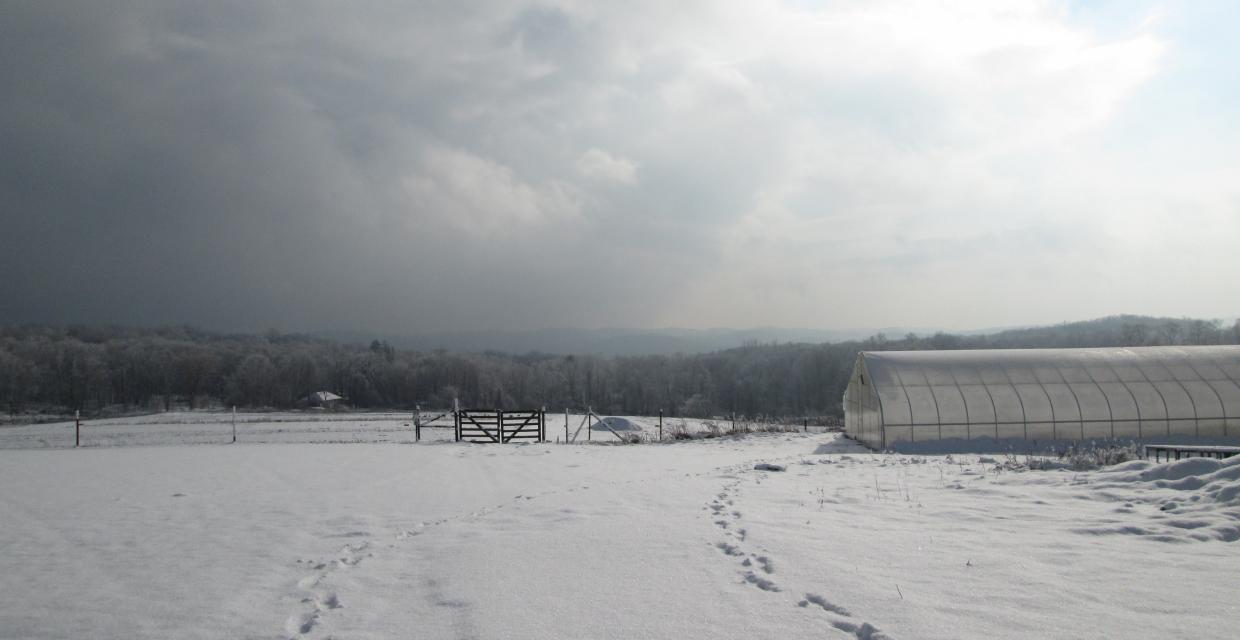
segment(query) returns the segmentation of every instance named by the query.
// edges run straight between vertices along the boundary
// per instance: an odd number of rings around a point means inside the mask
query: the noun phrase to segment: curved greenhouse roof
[[[1141,438],[1172,435],[1207,436],[1240,435],[1240,346],[1206,346],[1198,347],[1166,347],[860,352],[845,396],[846,432],[870,446],[885,447],[897,442],[979,437],[1066,440],[1114,437]]]

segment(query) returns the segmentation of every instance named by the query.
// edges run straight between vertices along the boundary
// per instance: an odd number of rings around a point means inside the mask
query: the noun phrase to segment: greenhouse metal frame
[[[870,447],[886,448],[898,442],[981,438],[1039,440],[1080,440],[1110,438],[1142,439],[1171,436],[1221,437],[1240,436],[1240,346],[1201,346],[1197,347],[1162,347],[924,351],[871,351],[859,353],[844,399],[846,433]]]

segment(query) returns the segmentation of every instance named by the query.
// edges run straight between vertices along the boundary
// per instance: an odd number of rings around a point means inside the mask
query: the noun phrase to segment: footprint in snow
[[[317,620],[317,614],[311,613],[295,614],[289,617],[285,622],[284,629],[289,638],[296,638],[310,632],[314,626]]]
[[[832,626],[847,633],[852,633],[859,640],[890,640],[890,637],[883,633],[867,622],[858,624],[841,620],[831,621]]]
[[[756,574],[752,571],[748,571],[744,573],[744,580],[749,583],[752,584],[765,591],[774,592],[779,592],[781,589],[773,582]]]
[[[798,605],[805,608],[811,604],[818,606],[824,610],[838,615],[851,617],[851,613],[843,607],[832,603],[822,596],[817,594],[807,593],[804,599]]]
[[[339,601],[337,595],[333,592],[326,592],[315,597],[314,601],[316,608],[320,611],[326,611],[332,609],[336,609],[342,606]]]

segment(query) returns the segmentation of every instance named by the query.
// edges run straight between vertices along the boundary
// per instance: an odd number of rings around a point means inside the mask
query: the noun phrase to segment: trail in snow
[[[759,547],[756,552],[747,550],[745,543],[749,535],[749,529],[738,506],[742,499],[742,486],[748,479],[759,484],[772,473],[780,473],[769,469],[784,469],[783,465],[759,464],[752,470],[746,472],[747,463],[743,463],[740,467],[731,469],[732,475],[725,476],[728,480],[705,508],[716,518],[713,524],[724,532],[727,539],[715,544],[729,559],[740,558],[738,573],[743,583],[749,584],[765,592],[778,593],[786,591],[776,580],[775,563],[766,550]],[[804,598],[795,604],[802,608],[813,606],[823,611],[827,621],[833,628],[852,635],[861,640],[878,640],[890,638],[869,622],[857,620],[849,610],[830,601],[824,596],[814,593],[805,592]],[[727,518],[719,518],[726,513]]]

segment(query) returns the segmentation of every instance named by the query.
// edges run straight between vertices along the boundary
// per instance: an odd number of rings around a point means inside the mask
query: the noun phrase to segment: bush
[[[996,465],[996,470],[1021,471],[1027,470],[1038,471],[1065,469],[1076,471],[1092,470],[1142,458],[1140,448],[1135,442],[1123,445],[1111,444],[1098,445],[1093,442],[1088,445],[1072,445],[1056,452],[1054,457],[1026,454],[1023,460],[1019,460],[1015,454],[1008,453],[1004,461]]]
[[[1087,447],[1071,446],[1060,454],[1060,459],[1066,461],[1068,468],[1075,470],[1090,470],[1122,463],[1141,458],[1139,446],[1135,443],[1125,445],[1093,446]]]

